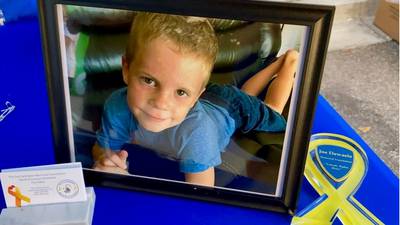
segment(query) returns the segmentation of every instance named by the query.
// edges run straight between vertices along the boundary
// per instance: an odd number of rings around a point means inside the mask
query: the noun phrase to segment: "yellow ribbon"
[[[16,207],[21,207],[21,200],[25,201],[26,202],[30,203],[30,198],[28,196],[22,195],[18,187],[14,185],[10,185],[8,188],[8,192],[10,195],[15,197],[15,203]]]
[[[301,225],[305,224],[310,225],[331,225],[337,216],[344,225],[367,225],[372,224],[379,225],[384,224],[356,200],[353,196],[360,186],[365,176],[368,165],[367,157],[363,149],[355,142],[351,139],[341,135],[325,133],[321,133],[312,136],[308,151],[305,170],[304,173],[307,179],[320,196],[317,200],[301,211],[294,216],[291,223],[293,225]],[[317,148],[322,145],[335,146],[350,150],[353,154],[353,163],[347,174],[340,179],[334,179],[330,173],[324,167],[321,162],[317,153]]]

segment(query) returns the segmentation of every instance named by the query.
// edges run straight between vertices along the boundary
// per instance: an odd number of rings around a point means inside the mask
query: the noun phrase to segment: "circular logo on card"
[[[63,180],[57,184],[57,192],[61,197],[68,198],[72,198],[76,196],[78,194],[79,190],[78,184],[71,180],[67,179],[65,180]]]

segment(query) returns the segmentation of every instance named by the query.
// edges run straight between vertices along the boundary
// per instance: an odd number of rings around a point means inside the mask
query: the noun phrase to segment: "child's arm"
[[[105,149],[101,147],[96,143],[93,147],[92,152],[93,158],[95,161],[95,165],[94,163],[93,169],[109,172],[119,173],[124,174],[128,174],[127,169],[127,164],[126,162],[128,155],[127,151],[123,150],[119,151],[114,151],[107,149]]]
[[[208,186],[214,186],[215,179],[214,168],[215,167],[211,167],[206,170],[201,172],[195,173],[185,173],[185,180],[190,183]]]

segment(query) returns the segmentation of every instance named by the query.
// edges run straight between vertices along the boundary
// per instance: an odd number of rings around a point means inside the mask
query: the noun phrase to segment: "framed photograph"
[[[173,2],[147,0],[107,1],[78,0],[74,1],[52,0],[39,0],[40,18],[56,159],[57,163],[79,162],[83,165],[86,185],[105,186],[158,193],[294,214],[302,178],[315,106],[318,94],[334,13],[334,6],[307,5],[284,2],[224,0],[212,1],[198,1],[192,0]]]

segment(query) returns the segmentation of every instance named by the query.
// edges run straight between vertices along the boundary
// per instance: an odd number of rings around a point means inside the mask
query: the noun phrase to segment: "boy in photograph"
[[[291,49],[270,65],[253,76],[243,85],[241,90],[231,85],[208,84],[218,50],[218,42],[211,24],[205,18],[151,13],[138,13],[133,22],[125,54],[122,58],[122,66],[123,80],[127,86],[112,93],[105,103],[101,127],[97,134],[97,142],[93,148],[93,155],[96,162],[94,168],[102,171],[127,173],[127,151],[121,149],[124,143],[135,143],[172,158],[179,162],[180,171],[185,174],[185,180],[190,183],[213,186],[215,181],[214,168],[222,163],[221,155],[236,130],[246,133],[252,130],[270,132],[280,132],[285,130],[286,122],[281,114],[291,92],[297,63],[297,52]],[[256,97],[266,86],[271,81],[264,102]]]

